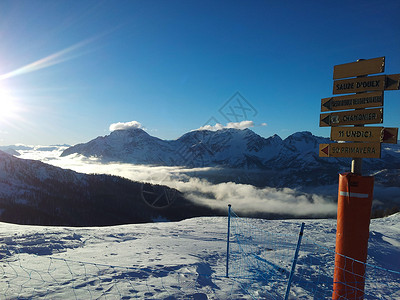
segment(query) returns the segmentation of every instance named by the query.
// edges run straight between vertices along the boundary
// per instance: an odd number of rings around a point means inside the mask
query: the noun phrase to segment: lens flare
[[[10,78],[28,73],[34,72],[51,66],[56,65],[74,58],[81,55],[75,54],[74,56],[68,57],[66,55],[92,42],[95,39],[93,38],[81,42],[50,55],[27,65],[5,74],[0,75],[0,80],[2,80]]]
[[[16,114],[18,110],[18,105],[16,99],[12,97],[12,96],[9,91],[8,91],[0,85],[0,122],[15,117]]]

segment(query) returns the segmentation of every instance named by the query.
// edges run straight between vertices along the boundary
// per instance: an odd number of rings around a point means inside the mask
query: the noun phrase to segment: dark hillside
[[[48,165],[38,161],[19,159],[0,151],[0,221],[22,224],[74,226],[96,226],[151,222],[155,219],[180,220],[191,217],[218,214],[208,208],[194,204],[186,199],[177,191],[164,186],[153,186],[149,184],[144,184],[116,176],[102,175],[86,175]],[[143,191],[154,191],[156,199],[152,199],[145,195],[152,205],[146,203],[143,197]],[[168,206],[162,202],[164,193],[172,195],[175,200]]]

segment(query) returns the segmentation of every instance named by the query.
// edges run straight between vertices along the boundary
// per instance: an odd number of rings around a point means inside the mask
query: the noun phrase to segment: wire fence
[[[345,281],[335,283],[343,290],[338,294],[333,294],[333,278],[335,266],[335,255],[339,255],[333,250],[314,242],[311,237],[307,237],[307,227],[299,247],[298,258],[294,261],[300,233],[286,233],[268,232],[255,225],[253,220],[238,217],[231,209],[230,220],[230,232],[229,261],[227,266],[229,278],[236,280],[244,291],[254,299],[389,299],[400,299],[400,272],[383,268],[366,263],[341,255],[343,264],[339,267],[343,270]],[[366,270],[360,279],[360,269]],[[294,273],[291,270],[295,261]],[[364,282],[366,287],[363,293]]]
[[[307,236],[307,225],[302,235],[299,224],[296,228],[292,222],[287,222],[287,227],[262,226],[262,222],[269,221],[240,218],[231,210],[228,229],[226,274],[221,260],[215,265],[202,261],[193,264],[165,266],[154,268],[150,266],[140,267],[128,267],[94,263],[61,258],[49,255],[39,255],[19,251],[16,244],[11,247],[0,245],[0,299],[174,299],[333,299],[400,299],[400,272],[379,267],[343,256],[341,267],[347,280],[337,283],[344,292],[339,295],[331,295],[334,287],[333,276],[335,265],[335,251],[315,242],[315,238]],[[366,271],[362,278],[358,278],[360,268]]]
[[[209,299],[207,295],[213,295],[213,299],[247,299],[246,294],[238,288],[233,288],[236,284],[234,280],[226,279],[224,275],[212,274],[207,270],[208,266],[204,264],[164,267],[160,269],[153,269],[149,267],[127,267],[79,261],[22,253],[10,256],[8,260],[2,256],[0,268],[0,299],[167,299],[194,299],[198,300]]]

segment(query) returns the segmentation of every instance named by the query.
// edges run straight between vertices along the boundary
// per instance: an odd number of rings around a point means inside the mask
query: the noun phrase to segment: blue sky
[[[256,125],[251,129],[265,137],[277,134],[284,138],[295,132],[306,130],[318,135],[329,136],[330,128],[319,128],[320,99],[332,96],[333,66],[363,58],[386,57],[386,74],[400,73],[400,1],[157,1],[39,1],[1,0],[0,5],[0,98],[0,146],[19,143],[32,144],[73,144],[85,142],[98,136],[109,134],[109,127],[112,123],[137,121],[152,135],[165,139],[175,139],[186,132],[217,121],[225,125],[230,121],[252,121]],[[384,127],[400,127],[400,91],[386,91],[385,96]],[[228,116],[226,109],[237,107],[235,96],[239,91],[243,104],[247,105],[241,116]]]

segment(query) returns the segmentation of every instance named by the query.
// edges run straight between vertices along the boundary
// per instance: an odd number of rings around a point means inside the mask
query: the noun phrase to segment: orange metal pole
[[[367,257],[370,219],[372,203],[374,178],[373,176],[360,176],[353,173],[339,174],[338,210],[337,217],[336,250],[334,275],[333,292],[332,299],[363,299],[364,295],[364,284],[365,264]],[[356,260],[361,262],[353,261]]]

